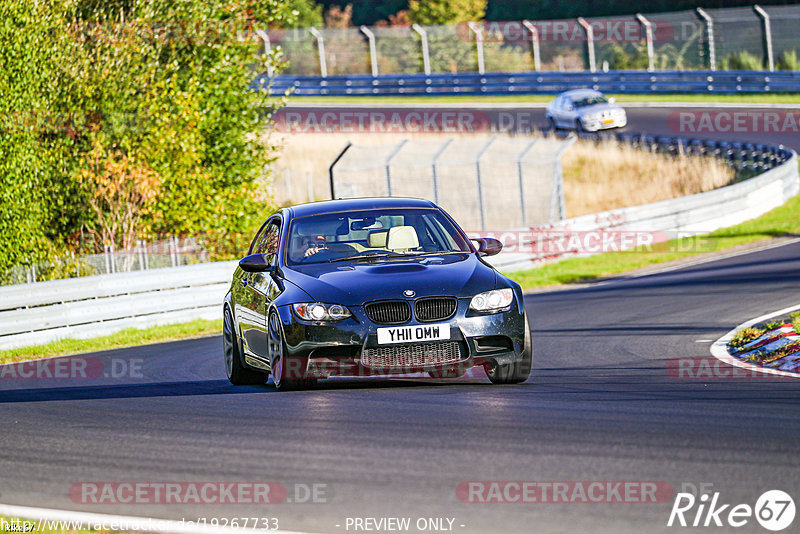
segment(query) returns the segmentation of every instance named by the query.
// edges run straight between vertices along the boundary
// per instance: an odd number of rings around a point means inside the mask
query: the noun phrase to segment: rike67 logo
[[[738,528],[750,524],[754,518],[761,527],[771,531],[780,531],[790,527],[795,517],[795,504],[791,496],[780,490],[770,490],[762,494],[756,501],[754,506],[744,503],[734,505],[721,502],[720,493],[715,491],[710,497],[706,492],[698,498],[692,493],[678,493],[675,498],[667,526],[696,527],[727,527]]]

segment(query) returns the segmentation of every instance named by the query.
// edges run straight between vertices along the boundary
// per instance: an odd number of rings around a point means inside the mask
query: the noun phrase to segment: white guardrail
[[[112,274],[0,287],[0,350],[42,344],[66,338],[82,339],[106,335],[131,327],[140,328],[191,321],[197,319],[221,319],[223,298],[229,288],[236,262],[218,262],[195,265]]]
[[[189,321],[200,318],[221,319],[222,302],[237,262],[219,262],[185,266],[0,287],[0,350],[45,343],[66,338],[86,338],[107,335],[126,328],[140,328]],[[677,199],[569,219],[541,230],[572,232],[603,230],[626,230],[660,232],[704,233],[752,219],[784,203],[800,191],[797,154],[793,154],[784,164],[752,179],[712,191]],[[494,266],[505,271],[531,267],[540,257],[534,254],[503,253],[491,259]],[[533,235],[537,229],[508,230],[508,234],[528,232]],[[494,232],[499,236],[507,232]]]
[[[783,164],[748,180],[707,192],[650,204],[631,207],[567,219],[546,227],[517,229],[495,232],[486,232],[479,235],[494,237],[522,252],[505,252],[491,259],[492,264],[498,269],[506,272],[534,267],[537,262],[547,259],[591,255],[580,249],[569,249],[554,255],[553,250],[562,250],[565,235],[581,232],[611,231],[649,232],[655,239],[654,244],[678,236],[687,237],[711,232],[718,229],[735,225],[757,217],[783,204],[800,192],[800,175],[798,171],[798,156],[794,152]],[[559,244],[554,246],[546,241],[559,239]],[[548,252],[536,253],[540,249]]]

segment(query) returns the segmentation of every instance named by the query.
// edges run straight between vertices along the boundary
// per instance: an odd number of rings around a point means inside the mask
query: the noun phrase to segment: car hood
[[[600,113],[608,111],[613,111],[621,109],[620,106],[613,104],[597,104],[591,106],[585,107],[578,109],[578,113],[582,116],[588,115],[589,114]]]
[[[453,296],[464,298],[495,288],[496,278],[494,270],[478,259],[476,254],[462,254],[415,258],[387,261],[331,263],[293,266],[284,270],[284,276],[309,294],[314,301],[354,306],[377,300],[406,298],[403,291],[410,290],[415,291],[415,298],[430,296]]]

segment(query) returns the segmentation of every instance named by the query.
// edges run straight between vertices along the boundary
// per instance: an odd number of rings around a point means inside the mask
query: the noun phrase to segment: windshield
[[[590,95],[592,96],[580,97],[572,102],[575,108],[579,108],[608,103],[608,100],[602,95]]]
[[[287,244],[286,262],[290,265],[323,263],[333,261],[366,260],[405,255],[416,255],[436,253],[470,252],[467,241],[443,213],[434,209],[389,209],[317,215],[297,218],[291,222]]]

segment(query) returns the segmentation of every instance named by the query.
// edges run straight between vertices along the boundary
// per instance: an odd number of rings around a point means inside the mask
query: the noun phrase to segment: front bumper
[[[425,342],[390,345],[378,345],[377,329],[389,326],[373,323],[367,316],[363,306],[348,306],[354,317],[335,323],[314,323],[299,319],[288,306],[278,308],[283,325],[287,351],[286,368],[299,378],[308,377],[396,375],[423,372],[452,371],[455,377],[474,366],[491,366],[516,362],[522,358],[526,323],[519,294],[509,311],[493,314],[478,314],[469,311],[470,299],[459,299],[456,314],[450,319],[432,324],[450,324],[450,341]],[[388,364],[377,365],[367,357],[367,350],[381,348],[380,354],[391,354],[393,348],[404,355],[411,353],[413,357],[402,357],[400,365]],[[401,326],[424,327],[432,325],[413,320]],[[444,348],[436,345],[449,344],[445,358],[440,357]],[[453,353],[453,344],[457,344],[458,352]]]
[[[627,117],[615,117],[613,118],[608,118],[588,120],[584,120],[584,126],[587,131],[598,131],[617,128],[622,128],[627,126]]]

